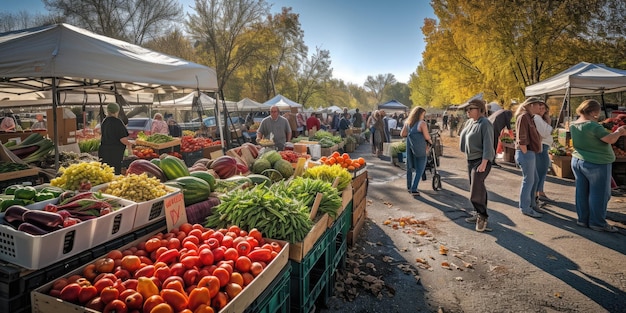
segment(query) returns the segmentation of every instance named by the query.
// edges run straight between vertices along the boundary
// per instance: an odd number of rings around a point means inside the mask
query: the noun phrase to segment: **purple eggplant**
[[[23,221],[33,224],[39,227],[44,229],[53,230],[63,226],[64,219],[60,214],[51,212],[35,210],[29,210],[22,215]]]
[[[49,232],[37,226],[27,222],[24,222],[19,225],[18,230],[21,231],[37,236],[48,234]]]
[[[19,205],[12,205],[6,209],[4,219],[9,223],[13,225],[18,225],[23,222],[24,222],[23,217],[22,217],[25,212],[29,211],[29,209],[23,206]]]

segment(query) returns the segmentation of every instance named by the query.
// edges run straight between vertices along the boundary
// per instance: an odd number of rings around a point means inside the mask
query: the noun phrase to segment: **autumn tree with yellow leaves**
[[[604,64],[614,67],[626,67],[626,28],[626,4],[619,0],[590,0],[586,1],[570,0],[556,1],[534,0],[502,0],[482,1],[460,0],[432,0],[431,4],[438,19],[425,19],[422,29],[427,44],[422,61],[412,76],[409,85],[413,102],[438,107],[444,107],[450,104],[461,103],[473,95],[483,91],[485,99],[498,102],[507,107],[512,99],[523,100],[525,87],[547,78],[581,61]]]

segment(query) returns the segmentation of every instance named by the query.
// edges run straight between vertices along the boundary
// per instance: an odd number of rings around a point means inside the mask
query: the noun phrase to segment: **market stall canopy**
[[[197,92],[192,92],[180,98],[165,101],[155,102],[153,104],[153,108],[167,108],[190,109],[192,108],[193,100]],[[200,92],[200,96],[198,98],[198,102],[202,105],[203,109],[207,110],[214,109],[216,103],[216,99],[207,95],[207,94]],[[233,111],[237,110],[237,103],[232,101],[226,101],[226,106],[229,111]],[[220,108],[222,108],[222,101],[219,101]]]
[[[586,62],[581,62],[554,76],[524,88],[526,97],[533,96],[564,96],[568,90],[570,96],[578,96],[618,92],[626,90],[626,70],[617,69],[608,67],[602,64],[594,64]]]
[[[407,112],[409,108],[405,105],[394,99],[382,104],[377,105],[379,110],[394,111],[400,111]]]
[[[138,92],[160,93],[170,91],[181,92],[185,89],[196,90],[217,90],[218,86],[215,70],[211,68],[157,52],[132,44],[100,35],[68,24],[55,24],[10,32],[0,34],[0,98],[9,100],[14,97],[52,89],[55,82],[57,90],[76,90],[92,92],[115,89],[121,93]]]
[[[302,108],[302,105],[291,100],[279,94],[262,104],[269,107],[275,105],[281,110],[288,110],[291,108]]]
[[[91,94],[76,93],[69,91],[62,91],[58,93],[60,98],[59,103],[61,105],[98,105],[102,103],[113,102],[117,101],[115,95],[110,93]],[[43,92],[39,92],[27,94],[25,98],[15,97],[10,100],[6,100],[0,99],[0,108],[15,107],[37,106],[41,107],[52,106],[52,95],[51,91],[45,91]],[[150,93],[135,93],[122,95],[128,104],[133,105],[148,105],[153,103],[154,94]]]
[[[237,102],[237,107],[239,111],[268,111],[269,107],[248,98],[245,98]]]
[[[333,113],[337,112],[339,113],[343,112],[343,109],[340,107],[334,105],[327,108],[323,109],[322,113]]]

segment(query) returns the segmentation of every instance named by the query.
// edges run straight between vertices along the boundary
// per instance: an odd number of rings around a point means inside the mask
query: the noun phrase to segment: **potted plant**
[[[515,163],[515,156],[514,158],[515,152],[514,140],[508,133],[504,133],[500,138],[500,142],[502,143],[503,156],[503,160],[506,162],[511,163]]]
[[[403,139],[403,141],[395,142],[390,145],[390,154],[393,158],[397,158],[399,162],[403,162],[406,157],[406,143]]]
[[[552,169],[556,176],[564,178],[575,178],[571,169],[571,155],[567,148],[561,144],[555,143],[548,151],[550,159],[552,160]]]
[[[349,153],[354,152],[356,148],[357,140],[354,135],[350,135],[345,137],[345,145],[344,150]]]

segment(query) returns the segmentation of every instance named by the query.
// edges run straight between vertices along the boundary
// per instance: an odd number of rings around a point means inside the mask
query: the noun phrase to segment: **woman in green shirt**
[[[601,125],[597,121],[601,108],[600,104],[594,100],[586,100],[575,110],[580,117],[570,125],[570,132],[574,149],[572,156],[571,166],[576,180],[576,208],[578,217],[577,225],[590,228],[597,231],[617,232],[619,230],[606,222],[607,205],[611,195],[610,183],[612,171],[612,164],[616,158],[610,145],[617,141],[620,136],[626,135],[626,126],[620,126],[615,132],[611,133]]]

